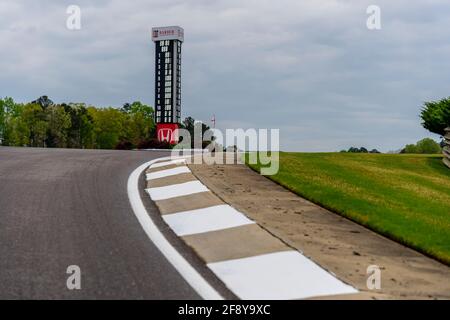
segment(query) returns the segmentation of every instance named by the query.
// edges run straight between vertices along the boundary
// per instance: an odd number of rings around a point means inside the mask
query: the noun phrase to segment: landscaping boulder
[[[444,141],[443,154],[444,156],[443,161],[446,166],[450,168],[450,127],[449,127],[445,129]]]

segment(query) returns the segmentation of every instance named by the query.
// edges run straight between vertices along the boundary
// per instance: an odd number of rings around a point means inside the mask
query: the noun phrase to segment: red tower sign
[[[171,144],[176,144],[178,141],[178,133],[177,135],[178,124],[174,123],[157,123],[157,138],[159,141],[163,141],[168,142]]]

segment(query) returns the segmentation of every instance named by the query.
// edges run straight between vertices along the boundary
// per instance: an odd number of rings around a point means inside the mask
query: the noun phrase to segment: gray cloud
[[[185,29],[185,42],[183,48],[183,113],[207,121],[215,114],[219,128],[232,127],[281,128],[282,149],[308,151],[333,151],[352,146],[363,146],[385,150],[395,149],[429,135],[420,125],[418,114],[422,101],[449,96],[450,45],[447,41],[450,28],[450,4],[447,0],[418,1],[395,0],[363,1],[327,0],[321,1],[271,0],[183,1],[178,0],[132,1],[11,1],[0,2],[0,96],[12,96],[20,101],[29,101],[45,93],[56,101],[80,101],[103,106],[118,106],[134,99],[153,104],[153,44],[150,38],[150,27],[162,25],[182,25]],[[382,31],[369,31],[366,27],[366,7],[374,2],[382,8]],[[78,4],[82,11],[82,28],[79,32],[66,30],[66,9],[69,4]]]

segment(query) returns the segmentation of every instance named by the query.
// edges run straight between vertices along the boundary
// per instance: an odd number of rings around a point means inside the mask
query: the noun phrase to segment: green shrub
[[[415,144],[410,144],[406,145],[404,149],[400,152],[402,153],[409,154],[437,154],[442,152],[440,145],[432,139],[428,138],[426,138],[419,141],[414,145]]]

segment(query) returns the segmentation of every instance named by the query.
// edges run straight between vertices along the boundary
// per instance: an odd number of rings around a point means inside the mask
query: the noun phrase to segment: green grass
[[[299,195],[388,237],[400,242],[450,265],[450,170],[444,166],[440,155],[402,155],[331,153],[288,153],[280,152],[280,171],[269,178]],[[259,172],[260,164],[247,164],[253,169]]]

